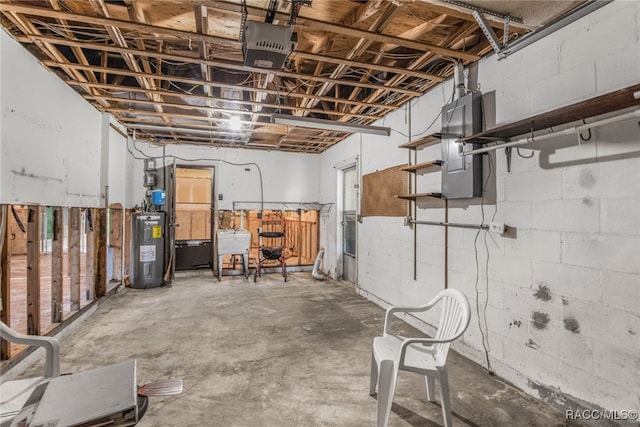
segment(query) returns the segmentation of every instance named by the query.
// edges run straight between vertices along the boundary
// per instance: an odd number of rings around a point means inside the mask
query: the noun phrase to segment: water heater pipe
[[[454,73],[455,97],[456,100],[462,97],[466,94],[466,90],[464,78],[464,67],[461,62],[457,62],[455,66]]]

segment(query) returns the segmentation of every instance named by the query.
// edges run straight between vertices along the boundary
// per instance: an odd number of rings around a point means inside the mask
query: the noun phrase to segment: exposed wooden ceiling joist
[[[48,0],[40,2],[29,0],[1,0],[0,5],[2,24],[14,38],[29,48],[42,62],[99,109],[110,113],[131,131],[135,129],[139,137],[155,143],[188,143],[245,148],[320,153],[351,133],[270,124],[269,116],[275,112],[361,124],[371,124],[451,76],[454,62],[472,63],[492,50],[469,10],[438,0],[405,1],[371,0],[364,2],[341,0],[313,0],[311,7],[301,7],[294,26],[297,42],[284,67],[278,70],[249,68],[244,65],[240,27],[242,21],[241,0],[85,0]],[[247,0],[248,20],[264,21],[264,0]],[[234,133],[225,126],[235,114],[244,117],[242,133]],[[283,3],[276,13],[274,25],[289,21],[289,4]],[[527,26],[510,21],[510,37],[527,32]],[[497,33],[502,34],[503,22],[498,18],[486,16]],[[572,8],[581,2],[571,0]],[[512,8],[501,6],[502,13]]]

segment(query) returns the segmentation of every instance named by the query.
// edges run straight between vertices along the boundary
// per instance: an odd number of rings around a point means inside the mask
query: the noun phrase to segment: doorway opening
[[[339,171],[339,186],[338,190],[341,195],[338,199],[341,206],[339,221],[339,243],[342,271],[341,278],[353,283],[357,283],[357,215],[358,191],[358,180],[357,165],[353,164]]]
[[[175,181],[175,270],[213,269],[213,235],[214,207],[213,200],[214,185],[213,169],[209,167],[183,167],[179,166],[176,168]]]

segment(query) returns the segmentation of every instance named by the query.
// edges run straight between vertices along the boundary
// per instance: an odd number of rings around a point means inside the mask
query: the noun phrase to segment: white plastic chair
[[[454,289],[446,289],[437,294],[430,302],[420,307],[388,307],[385,317],[383,336],[374,338],[372,353],[370,385],[370,395],[374,395],[378,386],[377,427],[387,427],[399,370],[414,372],[425,376],[428,401],[435,401],[434,381],[438,378],[441,389],[442,409],[445,427],[451,427],[452,423],[446,362],[450,343],[463,335],[470,322],[470,307],[467,299],[463,293]],[[391,334],[392,314],[400,312],[425,312],[437,305],[441,305],[442,309],[437,332],[433,338],[408,338]]]
[[[35,336],[22,334],[15,331],[2,322],[0,322],[0,338],[14,343],[45,347],[46,355],[44,370],[44,375],[39,377],[16,380],[5,382],[0,385],[0,426],[3,427],[10,425],[14,417],[18,414],[36,386],[51,379],[60,375],[59,343],[57,339],[52,337]]]

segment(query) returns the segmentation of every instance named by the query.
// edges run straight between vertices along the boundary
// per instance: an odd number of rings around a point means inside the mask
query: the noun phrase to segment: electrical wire
[[[431,123],[423,130],[411,136],[413,137],[417,137],[421,136],[430,130],[431,128],[441,116],[442,114],[442,108],[441,110]],[[452,92],[450,97],[448,101],[446,101],[445,105],[447,105],[453,101],[453,98],[455,94],[455,85],[453,85],[452,88]],[[405,137],[409,138],[409,135],[406,134],[402,132],[392,128],[391,131],[395,132]]]
[[[264,210],[264,189],[262,172],[260,167],[256,162],[240,163],[236,163],[221,159],[209,158],[203,158],[189,159],[169,154],[166,157],[186,162],[196,162],[201,161],[218,162],[230,165],[231,166],[243,167],[248,166],[255,166],[259,176],[260,189],[261,216]],[[134,159],[141,160],[153,158],[157,158],[154,156],[148,155],[136,146],[135,136],[131,138],[133,148],[144,157],[137,157],[132,151],[129,146],[129,138],[127,138],[127,149]]]
[[[481,225],[478,230],[474,239],[475,260],[476,268],[475,292],[476,298],[476,310],[478,325],[481,334],[483,347],[487,364],[487,368],[490,374],[494,375],[489,356],[490,348],[488,333],[487,314],[487,309],[489,297],[489,276],[488,272],[489,262],[489,254],[487,240],[486,240],[488,232],[485,229],[484,242],[486,253],[486,261],[485,268],[486,288],[484,304],[482,316],[487,330],[486,335],[482,326],[480,308],[479,281],[480,281],[479,266],[479,254],[477,244],[480,233],[483,229],[485,221],[484,202],[484,196],[490,179],[493,173],[492,156],[488,155],[489,172],[482,188],[481,205]],[[491,220],[493,221],[497,213],[497,203],[496,201],[495,209]]]

